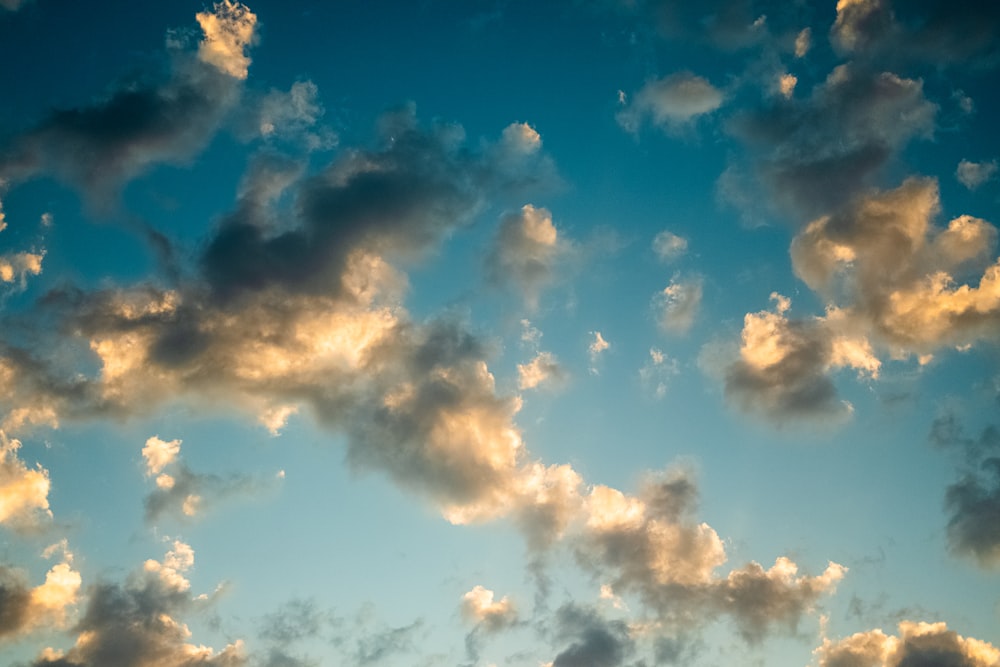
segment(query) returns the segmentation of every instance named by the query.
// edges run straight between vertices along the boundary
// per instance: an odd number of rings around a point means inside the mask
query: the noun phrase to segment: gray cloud
[[[925,98],[921,80],[903,78],[889,72],[873,73],[857,65],[845,64],[837,67],[807,98],[771,98],[769,106],[736,114],[730,123],[730,131],[747,145],[755,159],[750,169],[734,166],[719,186],[723,196],[738,205],[747,198],[745,193],[761,186],[766,187],[779,211],[791,215],[793,219],[808,218],[835,210],[862,190],[892,157],[914,137],[931,137],[937,107]],[[756,177],[741,176],[752,172]]]
[[[166,71],[160,75],[123,81],[105,98],[89,106],[55,111],[45,119],[0,149],[0,179],[16,182],[44,173],[52,173],[81,189],[95,202],[105,205],[121,186],[154,163],[179,163],[189,158],[205,145],[240,96],[241,81],[193,52],[177,50],[170,53]],[[198,16],[212,18],[218,26],[234,18],[225,9],[238,10],[244,6],[237,4],[220,6],[215,7],[219,15],[208,13]],[[254,17],[250,13],[249,30],[253,31]]]
[[[200,603],[189,595],[190,584],[183,574],[193,563],[193,551],[184,543],[176,542],[162,561],[149,560],[123,583],[103,582],[89,587],[87,605],[83,616],[73,629],[87,641],[79,641],[66,652],[47,651],[32,663],[33,667],[103,667],[107,665],[119,665],[123,667],[151,667],[159,665],[199,665],[205,667],[239,667],[247,663],[241,642],[236,642],[217,652],[209,648],[188,643],[188,629],[176,618],[181,614],[196,610]]]
[[[716,88],[706,79],[688,72],[680,72],[662,78],[648,81],[640,90],[633,94],[632,98],[616,117],[618,122],[626,131],[636,132],[644,122],[648,121],[657,126],[669,130],[678,130],[698,117],[713,111],[721,106],[724,98],[722,92]]]
[[[488,277],[496,285],[513,285],[522,295],[529,309],[537,309],[541,291],[556,279],[558,263],[565,258],[569,248],[565,240],[560,238],[549,211],[529,204],[522,207],[519,212],[506,214],[502,218],[494,240],[485,260]]]
[[[968,474],[948,487],[945,497],[945,505],[950,514],[948,525],[949,545],[955,554],[973,557],[982,567],[992,567],[1000,565],[1000,457],[991,457],[983,460],[978,472]]]
[[[556,612],[557,637],[572,642],[557,655],[552,663],[553,667],[619,667],[633,652],[635,647],[627,626],[623,621],[605,619],[595,610],[567,603]]]

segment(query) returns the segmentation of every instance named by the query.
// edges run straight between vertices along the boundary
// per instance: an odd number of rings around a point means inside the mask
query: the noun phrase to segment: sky
[[[747,665],[765,667],[997,667],[1000,663],[1000,135],[1000,4],[955,0],[703,0],[506,0],[167,2],[0,0],[0,657],[16,667],[622,667]]]

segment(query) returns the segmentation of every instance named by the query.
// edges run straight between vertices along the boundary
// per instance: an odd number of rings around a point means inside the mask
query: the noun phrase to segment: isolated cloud
[[[656,347],[649,349],[650,359],[639,369],[639,377],[645,389],[658,399],[663,398],[666,394],[669,384],[673,377],[679,373],[676,360],[672,358]]]
[[[32,667],[100,667],[111,664],[127,667],[157,667],[169,665],[202,665],[206,667],[237,667],[246,664],[241,641],[236,641],[218,652],[208,647],[188,643],[190,632],[185,624],[177,619],[179,615],[196,609],[203,602],[190,596],[190,583],[184,575],[194,563],[194,551],[183,542],[175,541],[163,561],[147,560],[141,569],[132,573],[124,584],[98,583],[88,589],[86,610],[74,629],[78,633],[75,645],[65,652],[48,648],[32,663]]]
[[[956,177],[964,186],[970,190],[974,190],[985,183],[995,178],[998,170],[998,164],[997,160],[993,160],[986,162],[974,162],[963,159],[960,162],[956,170]]]
[[[899,625],[899,636],[890,636],[877,629],[859,633],[837,641],[824,639],[823,645],[814,651],[817,667],[904,667],[920,665],[936,665],[951,667],[990,667],[1000,662],[1000,650],[989,643],[972,638],[966,638],[947,628],[944,622],[933,623],[902,621]]]
[[[494,592],[478,585],[462,596],[461,610],[464,616],[472,622],[490,632],[495,632],[510,627],[518,622],[518,614],[512,601],[506,596],[496,601]]]
[[[49,507],[48,496],[50,485],[48,471],[39,466],[31,470],[17,455],[22,443],[18,440],[9,437],[0,429],[0,524],[24,531],[36,528],[48,522],[53,517]]]
[[[549,352],[539,352],[528,364],[518,364],[518,388],[523,390],[536,388],[546,384],[559,383],[565,379],[566,375],[558,360]]]
[[[674,260],[686,254],[688,247],[688,240],[667,230],[663,230],[655,236],[652,243],[652,247],[657,256],[660,260],[665,262]]]
[[[32,588],[27,582],[25,572],[0,564],[0,643],[6,640],[14,640],[33,631],[65,627],[69,608],[77,604],[81,580],[80,573],[72,569],[72,554],[65,552],[63,561],[52,567],[46,575],[44,583]]]
[[[612,345],[605,339],[600,331],[593,331],[589,333],[594,337],[588,347],[588,352],[590,363],[590,371],[593,375],[598,373],[597,365],[600,358]]]
[[[857,65],[845,64],[837,67],[807,97],[776,98],[762,108],[738,113],[730,123],[730,131],[747,145],[752,160],[749,167],[734,163],[719,184],[722,195],[750,215],[756,213],[749,208],[759,205],[759,198],[749,194],[765,186],[775,210],[789,215],[796,221],[834,211],[862,190],[891,158],[915,137],[931,137],[937,106],[925,98],[922,80],[904,78],[888,72],[873,73]]]
[[[945,505],[949,513],[948,534],[949,546],[955,554],[973,557],[982,567],[992,567],[1000,565],[1000,457],[988,457],[981,463],[980,471],[968,474],[948,487],[945,498]]]
[[[650,80],[640,89],[616,116],[618,123],[627,131],[635,133],[646,120],[664,129],[675,130],[689,123],[699,116],[709,113],[720,107],[723,101],[722,92],[713,86],[708,80],[688,72],[680,72],[663,78]]]
[[[487,270],[492,282],[498,285],[511,284],[521,292],[529,309],[536,310],[541,291],[556,278],[557,263],[566,251],[565,243],[559,239],[558,231],[552,221],[551,213],[546,208],[536,208],[529,204],[523,206],[519,212],[505,215],[502,219],[486,261]]]
[[[219,69],[221,55],[212,55],[196,58],[190,52],[178,51],[170,54],[169,72],[157,80],[145,78],[124,82],[101,101],[83,108],[56,110],[33,128],[18,136],[6,147],[0,146],[0,180],[16,182],[44,173],[52,173],[82,189],[94,200],[103,202],[125,183],[154,163],[180,163],[203,147],[240,96],[239,80]],[[233,35],[253,32],[253,15],[242,5],[227,0],[216,5],[213,12],[198,13],[198,18],[204,29],[208,53],[230,42]]]
[[[702,280],[696,277],[685,281],[676,278],[665,288],[654,296],[652,302],[658,326],[666,333],[675,334],[683,334],[689,331],[697,318],[703,291]]]
[[[255,36],[256,16],[243,4],[229,0],[224,0],[214,4],[212,12],[198,12],[196,18],[205,36],[199,44],[198,58],[234,78],[243,79],[247,77],[250,59],[246,54],[246,49],[253,43]]]

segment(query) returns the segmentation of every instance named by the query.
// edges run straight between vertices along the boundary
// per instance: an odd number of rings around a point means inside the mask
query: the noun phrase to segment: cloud
[[[817,667],[906,667],[910,665],[939,665],[943,667],[990,667],[1000,661],[1000,650],[986,642],[972,638],[966,638],[947,628],[944,622],[933,623],[902,621],[899,625],[899,636],[890,636],[877,629],[858,633],[837,641],[824,639],[823,644],[814,651]]]
[[[271,143],[284,142],[307,152],[333,149],[340,140],[335,131],[318,123],[326,111],[319,99],[319,87],[309,79],[294,82],[287,92],[273,89],[264,94],[250,94],[241,109],[238,123],[240,136],[248,141],[259,138]]]
[[[35,469],[28,468],[18,456],[18,451],[22,444],[19,440],[8,437],[4,431],[0,429],[0,525],[5,525],[17,530],[26,531],[34,529],[47,523],[52,517],[48,499],[50,484],[48,471],[39,465]]]
[[[0,256],[0,281],[7,283],[19,282],[23,288],[27,275],[40,275],[45,251],[40,253],[28,252],[7,253]]]
[[[496,632],[512,626],[518,622],[518,613],[512,601],[505,596],[499,600],[494,600],[494,592],[478,584],[462,596],[461,610],[464,616],[472,622],[490,632]]]
[[[194,472],[179,459],[181,440],[164,441],[155,436],[147,440],[142,452],[147,466],[146,477],[155,476],[155,488],[144,499],[146,522],[153,523],[166,514],[181,519],[194,517],[204,512],[206,508],[232,496],[251,492],[260,488],[262,483],[246,477],[231,474],[228,478]]]
[[[794,53],[796,58],[802,58],[808,53],[812,45],[812,33],[811,28],[806,27],[797,34],[794,44]]]
[[[255,36],[256,16],[243,4],[229,0],[224,0],[214,4],[212,12],[198,12],[196,18],[204,33],[204,39],[199,43],[198,58],[234,78],[243,79],[247,77],[250,60],[245,51],[254,42]]]
[[[495,238],[486,259],[487,271],[491,281],[496,285],[513,284],[521,293],[529,309],[533,310],[537,308],[541,291],[555,280],[557,263],[568,251],[565,242],[560,239],[550,212],[544,208],[536,208],[529,204],[523,206],[519,212],[505,215],[502,219]]]
[[[667,230],[663,230],[655,236],[652,243],[652,247],[657,256],[660,261],[666,262],[675,260],[684,255],[688,249],[688,240]]]
[[[844,318],[839,311],[832,310],[824,317],[802,320],[789,319],[785,314],[792,305],[789,299],[773,292],[771,298],[775,303],[775,310],[749,313],[745,316],[738,358],[729,365],[725,372],[725,395],[743,410],[760,413],[780,423],[788,419],[842,419],[850,415],[853,409],[850,404],[837,398],[836,391],[828,375],[831,370],[846,367],[855,368],[862,377],[877,377],[881,365],[866,338],[844,327]]]
[[[79,591],[82,580],[79,572],[72,569],[72,554],[64,550],[64,561],[53,566],[47,573],[44,583],[31,589],[24,573],[8,566],[0,565],[0,641],[13,640],[37,630],[63,628],[67,624],[69,608],[77,604]]]
[[[605,339],[600,331],[592,331],[593,340],[588,346],[588,351],[590,362],[590,371],[593,375],[598,373],[597,366],[598,361],[603,354],[611,347],[611,344]]]
[[[904,78],[889,72],[873,73],[853,63],[837,66],[808,96],[775,99],[761,108],[737,113],[729,124],[729,130],[746,144],[752,161],[749,167],[735,161],[718,184],[722,196],[751,216],[759,213],[759,196],[751,194],[762,186],[769,192],[771,211],[789,215],[795,220],[829,213],[862,191],[885,164],[913,138],[932,136],[937,107],[924,96],[922,80]]]
[[[34,127],[14,139],[8,147],[0,146],[0,179],[16,182],[44,173],[51,173],[80,188],[94,201],[104,203],[125,183],[155,163],[177,163],[186,160],[205,145],[240,95],[239,82],[227,73],[186,51],[171,52],[170,68],[165,76],[124,81],[103,100],[82,108],[56,110]],[[206,28],[206,43],[224,44],[235,21],[252,30],[252,22],[246,23],[248,12],[245,7],[228,1],[215,5],[216,13],[206,12],[197,15]]]
[[[701,302],[703,290],[701,278],[696,278],[686,281],[679,281],[676,277],[667,287],[653,297],[652,303],[656,316],[658,326],[666,333],[675,334],[683,334],[688,332],[696,320]]]
[[[546,384],[562,382],[566,376],[565,372],[554,356],[547,352],[541,352],[526,364],[518,364],[518,388],[523,390],[536,388]]]
[[[48,648],[32,663],[32,667],[97,667],[112,664],[128,667],[151,667],[155,665],[203,665],[207,667],[238,667],[246,664],[241,641],[236,641],[218,652],[208,647],[188,643],[190,632],[186,625],[177,619],[180,614],[197,609],[204,602],[189,595],[190,583],[183,575],[194,563],[194,551],[186,544],[176,540],[162,561],[147,560],[141,569],[134,571],[123,584],[104,582],[91,586],[87,593],[88,600],[83,616],[74,628],[77,638],[75,645],[65,652]]]
[[[640,380],[644,388],[651,393],[655,398],[660,399],[665,396],[671,379],[679,373],[676,360],[666,354],[656,347],[652,347],[649,351],[650,358],[639,371]]]
[[[906,62],[926,62],[936,66],[951,65],[990,67],[995,65],[997,54],[995,36],[1000,23],[1000,12],[993,4],[981,8],[969,3],[929,0],[922,2],[892,4],[887,0],[838,0],[837,17],[830,31],[830,39],[835,48],[843,54],[861,58],[881,58]]]
[[[994,567],[1000,564],[1000,457],[991,457],[983,459],[979,472],[967,474],[947,488],[944,503],[950,515],[947,531],[950,549],[956,554],[973,557],[981,567]]]
[[[854,368],[861,378],[877,379],[881,363],[876,350],[887,350],[894,359],[914,355],[923,360],[945,347],[962,347],[997,339],[1000,319],[1000,263],[993,259],[999,231],[989,222],[963,214],[941,228],[932,222],[940,207],[937,183],[931,178],[909,178],[895,190],[866,192],[836,213],[815,219],[793,239],[790,250],[794,273],[827,302],[825,315],[805,320],[787,318],[788,301],[774,294],[777,311],[746,314],[739,359],[728,368],[726,380],[727,395],[741,406],[781,420],[787,417],[843,417],[849,415],[850,405],[838,400],[829,373],[840,368]]]
[[[423,628],[423,621],[419,619],[408,625],[396,627],[385,628],[367,633],[357,639],[355,659],[357,665],[383,664],[385,660],[394,655],[411,652],[414,648],[414,635]]]
[[[647,119],[655,125],[663,129],[676,130],[691,122],[698,117],[711,112],[720,107],[723,101],[722,92],[715,88],[708,80],[687,72],[680,72],[663,78],[650,80],[637,92],[633,95],[631,100],[616,116],[618,123],[627,131],[635,133]]]
[[[998,170],[998,164],[997,160],[993,160],[986,162],[974,162],[963,159],[960,162],[956,170],[956,177],[968,190],[974,190],[985,183],[995,178]]]
[[[16,11],[26,2],[31,0],[0,0],[0,7],[9,11]]]
[[[164,441],[157,436],[153,436],[148,438],[142,450],[142,455],[146,462],[146,474],[149,476],[159,473],[167,466],[173,463],[176,459],[180,451],[181,440]]]
[[[621,620],[606,620],[595,610],[571,604],[567,604],[560,608],[556,613],[557,636],[565,640],[571,641],[570,645],[559,653],[549,665],[553,667],[619,667],[633,652],[635,647],[627,625]]]

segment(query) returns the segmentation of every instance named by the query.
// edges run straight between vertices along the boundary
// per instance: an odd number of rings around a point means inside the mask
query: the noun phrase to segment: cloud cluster
[[[124,584],[101,582],[90,587],[87,593],[87,604],[83,615],[73,630],[78,634],[75,644],[66,653],[49,647],[32,663],[32,667],[95,667],[112,664],[124,667],[157,667],[163,665],[202,665],[206,667],[236,667],[247,664],[241,642],[237,641],[217,652],[208,647],[189,643],[191,632],[177,616],[205,605],[206,597],[191,598],[190,583],[184,575],[194,563],[194,553],[190,546],[176,540],[162,561],[147,560],[141,569],[132,573]]]
[[[518,613],[512,601],[506,596],[496,601],[494,592],[478,585],[463,595],[461,609],[464,616],[472,622],[490,632],[495,632],[509,627],[518,622]]]
[[[933,179],[911,178],[894,190],[866,192],[838,212],[815,219],[794,238],[790,249],[794,273],[828,303],[825,315],[802,321],[786,317],[787,301],[781,296],[777,310],[746,315],[739,359],[729,367],[726,391],[741,405],[778,417],[842,415],[846,406],[837,399],[828,371],[846,367],[855,369],[862,377],[877,378],[881,363],[874,350],[883,348],[896,358],[915,355],[924,360],[943,348],[968,346],[981,341],[995,341],[1000,330],[1000,265],[994,258],[998,234],[996,227],[984,220],[965,215],[952,219],[943,229],[933,223],[940,206],[937,184]]]
[[[182,50],[170,52],[169,72],[160,77],[124,81],[104,99],[92,105],[80,108],[56,110],[34,127],[17,137],[7,146],[0,146],[0,179],[15,183],[42,173],[51,173],[84,190],[94,201],[103,203],[125,183],[154,163],[176,163],[187,159],[205,145],[240,96],[240,80],[245,77],[248,62],[243,50],[254,40],[255,16],[243,5],[226,0],[197,15],[204,32],[204,39],[197,54]]]
[[[951,630],[942,622],[934,623],[903,621],[899,624],[899,636],[886,635],[880,630],[861,632],[837,641],[825,639],[822,645],[814,651],[817,667],[906,667],[910,665],[945,665],[957,667],[991,667],[1000,661],[1000,650],[986,642],[962,636]]]

